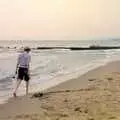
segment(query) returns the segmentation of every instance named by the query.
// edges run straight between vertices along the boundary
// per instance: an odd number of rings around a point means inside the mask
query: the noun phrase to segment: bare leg
[[[26,81],[26,95],[28,95],[28,93],[29,81]]]
[[[18,79],[20,80],[17,80],[16,86],[14,91],[13,94],[15,98],[16,96],[17,89],[18,89],[20,85],[22,80]]]

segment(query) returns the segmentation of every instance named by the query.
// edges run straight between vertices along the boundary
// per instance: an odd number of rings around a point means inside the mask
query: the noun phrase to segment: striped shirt
[[[31,58],[30,54],[26,52],[21,53],[18,57],[18,63],[19,67],[25,68],[29,68],[29,65]]]

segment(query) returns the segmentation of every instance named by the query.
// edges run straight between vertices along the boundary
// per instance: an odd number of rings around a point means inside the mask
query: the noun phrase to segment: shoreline
[[[93,65],[91,64],[86,66],[92,66],[93,68],[91,69],[92,68],[85,70],[83,73],[83,70],[80,74],[80,70],[71,74],[71,73],[68,74],[64,76],[54,78],[54,80],[53,78],[51,83],[51,81],[43,84],[42,86],[40,85],[35,85],[37,86],[30,89],[32,89],[30,93],[30,95],[38,92],[45,92],[52,89],[52,88],[56,88],[58,86],[62,84],[64,84],[70,81],[81,78],[83,76],[84,76],[90,72],[95,71],[95,70],[105,66],[112,63],[119,61],[117,59],[116,61],[111,61],[107,62],[100,64],[102,63],[98,64],[95,65],[94,63]],[[10,92],[9,96],[12,96],[6,99],[1,100],[2,102],[1,101],[0,105],[8,103],[10,99],[11,100],[13,97],[11,93]],[[23,91],[20,92],[19,90],[20,94],[17,96],[22,97],[24,97],[25,96]],[[86,83],[84,83],[81,81],[84,85],[84,88]],[[82,84],[81,87],[83,87]],[[87,82],[86,80],[85,82]],[[94,67],[93,66],[94,64]],[[38,90],[35,90],[36,89]]]
[[[116,65],[120,65],[120,61],[118,60],[115,61],[112,61],[111,63],[111,61],[107,63],[94,68],[90,70],[89,70],[81,75],[75,78],[70,79],[67,81],[65,81],[57,85],[47,89],[47,91],[63,90],[64,88],[64,90],[67,89],[74,89],[78,88],[78,90],[81,86],[82,89],[86,87],[89,87],[85,85],[89,84],[88,83],[90,78],[92,80],[93,78],[94,80],[96,76],[99,76],[99,73],[103,74],[108,73],[108,69],[110,73],[111,72],[114,72],[112,71],[117,72],[118,72],[118,68],[120,70]],[[81,82],[81,84],[76,84],[77,81],[78,83]],[[69,86],[66,85],[69,83]],[[84,81],[81,80],[85,79],[84,80]],[[111,68],[112,66],[112,70]],[[74,83],[75,81],[75,85]]]
[[[95,120],[93,119],[99,120],[104,119],[109,120],[107,119],[113,118],[117,120],[119,116],[120,110],[119,103],[120,105],[119,96],[120,98],[119,92],[120,94],[120,86],[119,88],[120,83],[119,78],[120,80],[120,61],[115,61],[117,62],[112,62],[88,72],[85,74],[75,79],[70,80],[60,84],[45,91],[44,92],[43,96],[40,96],[39,92],[31,95],[27,97],[28,96],[24,96],[10,99],[7,103],[0,105],[0,118],[3,120],[34,120],[32,119],[39,120],[39,119],[48,120],[48,119],[57,120],[55,119],[61,120],[65,119],[66,120],[81,119],[86,120],[90,119]]]

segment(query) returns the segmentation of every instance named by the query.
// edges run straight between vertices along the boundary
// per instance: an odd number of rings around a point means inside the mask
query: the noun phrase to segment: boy
[[[31,57],[29,53],[30,52],[30,48],[26,47],[24,48],[24,52],[19,55],[18,58],[16,69],[16,74],[18,74],[17,83],[15,89],[13,93],[13,96],[16,97],[16,93],[18,88],[19,88],[20,85],[22,80],[24,79],[26,82],[26,95],[28,95],[28,90],[30,75],[29,69],[29,65],[31,58]]]

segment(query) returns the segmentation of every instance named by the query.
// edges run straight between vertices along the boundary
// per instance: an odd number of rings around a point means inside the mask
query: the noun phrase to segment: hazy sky
[[[0,0],[0,39],[41,39],[39,40],[48,39],[60,39],[58,40],[65,39],[87,39],[91,38],[108,37],[119,37],[120,35],[120,0]]]

